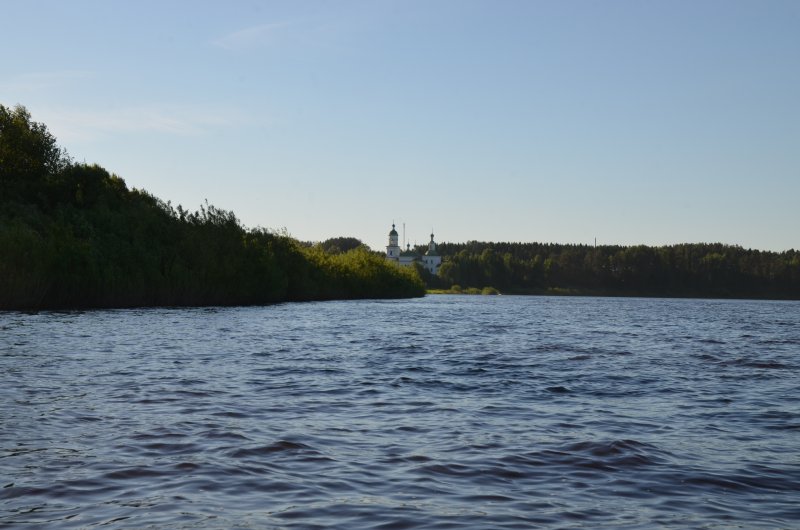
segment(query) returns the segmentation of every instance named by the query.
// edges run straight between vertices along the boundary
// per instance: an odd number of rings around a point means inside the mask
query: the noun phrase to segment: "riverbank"
[[[485,287],[481,289],[475,288],[467,288],[463,289],[459,286],[454,286],[449,289],[429,289],[425,292],[432,295],[443,294],[468,295],[499,295],[502,293],[491,287]]]
[[[473,241],[466,243],[440,243],[437,249],[444,259],[433,287],[446,289],[451,285],[469,286],[480,289],[489,286],[503,293],[614,296],[683,297],[762,299],[800,299],[800,252],[792,249],[781,252],[765,251],[718,243],[690,243],[653,247],[641,245],[632,246],[604,245],[593,246],[550,243],[479,242]]]
[[[702,293],[666,293],[602,290],[563,288],[531,289],[512,289],[501,292],[491,287],[477,288],[473,287],[463,288],[456,286],[456,289],[426,289],[426,295],[469,295],[476,296],[497,295],[520,296],[546,296],[579,297],[635,298],[687,299],[738,300],[763,300],[786,301],[795,301],[798,299],[789,296],[785,297],[775,296],[756,296],[726,295]]]
[[[420,297],[426,292],[417,270],[397,267],[363,247],[341,253],[302,243],[283,233],[243,227],[234,213],[206,203],[193,213],[136,188],[129,188],[122,178],[97,165],[73,162],[60,147],[44,125],[33,121],[24,107],[10,109],[0,105],[0,294],[0,310],[111,308],[154,306],[224,306],[259,305],[287,301]]]

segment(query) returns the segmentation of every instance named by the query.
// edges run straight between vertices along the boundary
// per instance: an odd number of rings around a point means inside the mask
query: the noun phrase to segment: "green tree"
[[[0,199],[10,200],[11,199],[31,201],[40,198],[35,195],[40,191],[46,179],[55,175],[69,164],[69,157],[56,145],[56,141],[43,124],[32,121],[30,113],[23,106],[17,106],[11,109],[0,104]]]
[[[334,238],[330,238],[320,243],[321,248],[326,252],[334,254],[344,253],[357,248],[363,245],[362,241],[353,237],[336,237]]]
[[[172,305],[202,305],[261,304],[281,301],[344,298],[423,296],[425,287],[414,271],[403,271],[360,246],[334,256],[302,244],[286,235],[244,228],[234,213],[206,203],[193,213],[163,201],[144,191],[128,188],[123,180],[97,165],[72,163],[61,151],[44,125],[33,122],[25,109],[0,107],[0,304],[0,309],[19,309]],[[338,244],[349,249],[353,242],[343,238]]]

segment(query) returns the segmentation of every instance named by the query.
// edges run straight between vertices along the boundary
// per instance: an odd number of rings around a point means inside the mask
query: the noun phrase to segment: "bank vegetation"
[[[800,252],[793,250],[778,252],[764,251],[717,243],[702,243],[661,246],[572,245],[536,243],[496,243],[471,242],[460,244],[441,243],[437,249],[445,257],[437,276],[426,278],[431,287],[447,289],[451,285],[467,286],[477,289],[492,287],[503,293],[534,294],[737,298],[800,299]]]
[[[362,246],[349,246],[346,252],[305,245],[283,233],[258,228],[246,229],[232,212],[207,204],[192,212],[166,202],[141,189],[129,188],[123,179],[94,164],[76,163],[58,145],[44,124],[34,122],[25,107],[8,108],[0,104],[0,309],[38,309],[158,306],[243,305],[312,300],[424,296],[424,285],[415,270],[398,268]]]

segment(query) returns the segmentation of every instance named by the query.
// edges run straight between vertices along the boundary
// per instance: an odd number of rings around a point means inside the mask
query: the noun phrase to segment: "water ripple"
[[[346,528],[350,529],[463,528],[791,528],[800,517],[799,387],[800,303],[732,301],[440,296],[416,300],[285,304],[261,308],[148,309],[0,315],[0,526],[79,528]]]

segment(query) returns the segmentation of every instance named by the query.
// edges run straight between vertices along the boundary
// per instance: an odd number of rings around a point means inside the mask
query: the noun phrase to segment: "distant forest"
[[[123,179],[98,166],[73,162],[59,146],[44,124],[33,122],[25,107],[8,108],[0,104],[0,309],[22,309],[261,304],[284,301],[423,296],[426,288],[415,270],[398,268],[362,246],[326,250],[321,245],[307,246],[284,234],[262,229],[245,229],[233,213],[207,204],[194,212],[166,203],[145,191],[128,188]]]
[[[429,284],[443,289],[454,285],[478,288],[493,287],[504,293],[539,293],[641,296],[800,299],[800,252],[793,250],[778,253],[747,249],[723,244],[683,244],[659,247],[639,246],[602,246],[526,243],[493,243],[470,242],[462,244],[442,243],[437,247],[444,260],[437,277],[425,277]]]
[[[800,251],[767,252],[720,244],[687,244],[659,247],[637,246],[598,246],[528,243],[442,243],[437,247],[444,260],[437,277],[421,268],[400,268],[386,261],[382,252],[372,252],[353,237],[337,237],[318,244],[300,242],[281,232],[244,228],[233,213],[205,203],[195,212],[163,201],[145,191],[128,188],[124,180],[96,165],[76,163],[59,147],[45,125],[33,121],[25,107],[8,108],[0,104],[0,309],[45,309],[111,307],[262,304],[285,301],[423,296],[427,287],[484,290],[523,294],[577,294],[627,296],[718,297],[800,299]]]

